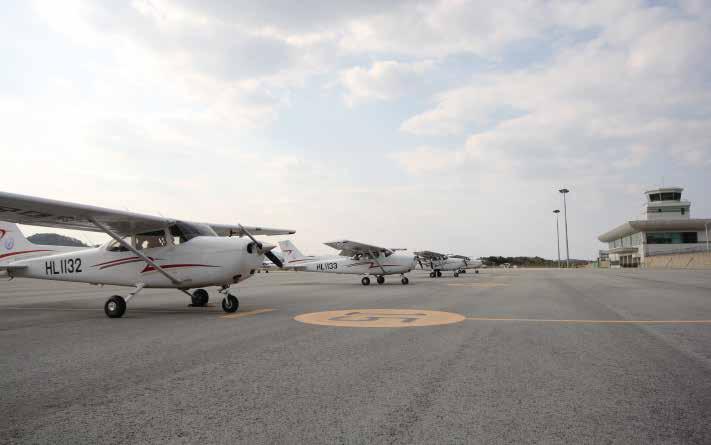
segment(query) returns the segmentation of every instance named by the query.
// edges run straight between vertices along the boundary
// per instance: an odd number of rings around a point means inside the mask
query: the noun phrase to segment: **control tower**
[[[681,199],[683,188],[679,187],[662,187],[645,192],[647,200],[644,207],[643,215],[646,220],[690,219],[690,202]]]

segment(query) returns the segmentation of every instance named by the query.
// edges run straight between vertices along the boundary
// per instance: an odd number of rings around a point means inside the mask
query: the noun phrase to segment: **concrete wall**
[[[693,253],[688,253],[664,255],[648,256],[644,258],[643,267],[650,268],[669,268],[692,269],[711,269],[711,253],[707,252],[697,252]]]

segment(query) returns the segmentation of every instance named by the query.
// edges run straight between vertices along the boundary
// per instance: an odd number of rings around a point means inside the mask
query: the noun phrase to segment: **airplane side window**
[[[111,242],[107,248],[107,251],[116,252],[124,252],[128,251],[128,249],[121,245],[118,241],[115,240]],[[132,245],[132,243],[131,236],[127,236],[122,239],[127,243],[127,244]]]
[[[136,249],[140,250],[152,248],[163,247],[167,245],[167,241],[165,237],[165,233],[162,229],[157,231],[149,232],[136,235]]]

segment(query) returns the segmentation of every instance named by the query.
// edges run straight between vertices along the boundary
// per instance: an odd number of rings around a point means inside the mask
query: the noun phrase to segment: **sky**
[[[481,256],[504,255],[556,256],[554,209],[563,208],[559,189],[566,186],[570,257],[593,259],[602,247],[596,236],[641,214],[645,190],[661,185],[679,185],[692,203],[692,216],[711,218],[711,11],[703,0],[667,1],[364,1],[114,0],[4,1],[0,24],[0,151],[2,158],[0,190],[189,220],[291,228],[298,232],[291,239],[308,255],[334,252],[321,243],[343,238],[384,246]],[[100,234],[72,234],[83,241],[100,242]],[[23,226],[27,234],[47,230]]]

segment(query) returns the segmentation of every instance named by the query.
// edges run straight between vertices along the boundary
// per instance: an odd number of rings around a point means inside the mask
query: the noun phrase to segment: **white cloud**
[[[602,174],[617,165],[639,165],[650,152],[669,153],[679,161],[695,164],[711,163],[711,93],[709,89],[711,66],[705,55],[711,53],[711,30],[693,18],[681,18],[672,12],[641,9],[615,20],[596,38],[561,51],[549,64],[512,73],[493,73],[475,78],[469,85],[441,93],[434,108],[414,116],[404,122],[400,130],[417,135],[470,134],[459,158],[463,162],[472,159],[472,152],[495,153],[499,159],[511,161],[523,174],[546,168],[548,173],[561,173],[575,165],[586,172]]]
[[[417,88],[428,71],[432,70],[435,65],[433,61],[428,60],[410,63],[405,63],[389,60],[391,61],[378,61],[373,63],[370,68],[354,67],[340,72],[340,82],[347,91],[345,98],[346,103],[350,106],[365,102],[379,100],[391,100]]]

